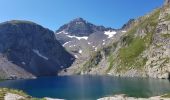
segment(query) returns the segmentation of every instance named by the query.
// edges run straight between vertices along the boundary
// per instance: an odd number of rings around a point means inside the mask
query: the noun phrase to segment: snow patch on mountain
[[[97,51],[97,47],[96,46],[95,51]]]
[[[73,55],[76,57],[74,58],[78,58],[78,56],[77,55]]]
[[[68,32],[62,31],[55,34],[66,34],[67,36]]]
[[[82,52],[82,50],[79,50],[80,55]]]
[[[106,31],[103,33],[109,37],[107,38],[112,38],[116,33],[116,31]]]
[[[27,63],[23,62],[21,63],[24,65]]]
[[[64,46],[72,41],[67,41],[69,42],[66,42],[62,45]]]
[[[66,35],[70,38],[75,38],[79,40],[83,39],[86,40],[89,38],[86,36],[80,37],[76,36]]]
[[[48,58],[40,53],[39,50],[33,49],[34,54],[35,53],[40,57],[46,60],[48,60]]]
[[[128,31],[121,31],[122,33],[126,33]]]

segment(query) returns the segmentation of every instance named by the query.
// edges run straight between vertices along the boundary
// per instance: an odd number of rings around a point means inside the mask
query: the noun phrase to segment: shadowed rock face
[[[170,0],[165,0],[164,6],[165,5],[166,5],[170,4]]]
[[[28,72],[36,76],[51,75],[56,75],[58,71],[62,69],[70,66],[74,60],[74,57],[67,52],[65,50],[55,38],[54,34],[51,30],[46,29],[41,26],[31,22],[25,21],[18,21],[14,20],[16,21],[11,21],[5,22],[0,24],[0,52],[4,57],[8,59],[8,61],[22,68]]]

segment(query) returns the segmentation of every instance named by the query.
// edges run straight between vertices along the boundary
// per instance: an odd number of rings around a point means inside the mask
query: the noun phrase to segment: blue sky
[[[136,18],[145,14],[146,14],[151,11],[155,8],[160,7],[163,3],[164,0],[0,0],[0,22],[2,22],[15,19],[18,20],[27,20],[35,22],[41,25],[54,31],[56,30],[62,25],[66,23],[75,18],[80,17],[84,18],[84,19],[97,25],[102,25],[107,27],[118,28],[119,28],[131,18]]]

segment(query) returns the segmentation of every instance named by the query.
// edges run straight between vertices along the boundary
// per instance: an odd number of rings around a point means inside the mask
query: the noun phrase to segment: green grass
[[[120,49],[119,52],[118,57],[121,62],[117,69],[117,72],[119,72],[123,70],[127,70],[133,68],[143,69],[141,68],[146,64],[147,58],[140,57],[140,54],[142,54],[142,52],[152,44],[153,35],[155,31],[158,21],[160,10],[161,9],[157,9],[149,16],[151,17],[143,17],[143,21],[140,22],[130,30],[127,34],[122,40],[125,46]],[[146,35],[142,38],[143,37],[136,37],[135,34],[139,29],[145,30]]]
[[[137,21],[131,29],[126,33],[124,37],[121,38],[122,49],[121,47],[119,50],[118,54],[117,56],[116,54],[116,59],[114,58],[115,56],[111,53],[114,52],[114,48],[118,46],[116,45],[119,43],[113,43],[113,44],[106,47],[92,56],[90,60],[85,64],[86,68],[92,67],[96,67],[98,65],[102,58],[101,51],[104,51],[105,56],[108,58],[108,62],[109,64],[108,68],[106,72],[110,71],[114,65],[115,62],[118,66],[116,66],[118,71],[134,68],[142,69],[143,67],[146,63],[148,59],[144,57],[140,56],[145,49],[150,47],[149,46],[152,44],[153,35],[155,32],[156,27],[158,23],[158,19],[160,14],[160,9],[158,9],[149,15],[150,16],[141,17],[140,21]],[[142,36],[136,36],[136,34],[138,31],[139,30],[144,30],[145,34]]]
[[[161,96],[163,98],[170,98],[170,93],[166,94]]]
[[[168,14],[167,16],[166,14],[165,21],[170,21],[170,14]]]
[[[107,70],[106,69],[106,73],[110,71],[112,69],[114,62],[114,60],[113,55],[110,55],[108,59],[109,66]]]
[[[83,70],[88,70],[89,68],[96,67],[102,59],[102,56],[100,51],[96,52],[92,55],[92,57],[83,65],[83,67],[84,65]]]
[[[162,34],[161,36],[165,38],[170,38],[170,34],[166,33],[168,34]]]
[[[104,51],[104,55],[106,56],[110,56],[111,52],[115,51],[114,50],[117,46],[117,42],[115,42],[108,45],[108,46],[101,49],[101,51]]]
[[[123,65],[124,66],[132,66],[132,65],[135,61],[136,57],[137,57],[142,53],[145,48],[145,44],[143,40],[139,38],[134,38],[136,39],[132,40],[132,43],[127,47],[121,48],[120,51],[119,56],[121,60],[121,62]]]

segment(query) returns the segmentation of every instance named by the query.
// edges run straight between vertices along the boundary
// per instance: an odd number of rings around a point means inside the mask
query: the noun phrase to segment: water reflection
[[[141,97],[147,97],[164,94],[165,93],[170,92],[170,82],[167,80],[154,79],[134,78],[124,78],[105,76],[65,76],[63,77],[50,77],[40,78],[33,80],[26,80],[8,81],[0,82],[0,87],[6,87],[24,90],[24,91],[33,96],[38,97],[49,97],[65,99],[70,100],[95,100],[98,98],[110,95],[117,94],[122,94],[122,93],[126,94],[130,96]]]

